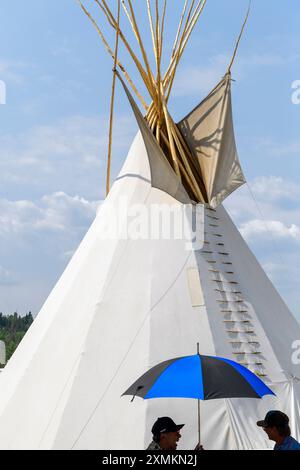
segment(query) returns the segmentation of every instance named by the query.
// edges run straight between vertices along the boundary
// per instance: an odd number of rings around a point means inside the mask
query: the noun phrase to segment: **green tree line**
[[[33,321],[33,317],[31,312],[30,312],[24,316],[20,316],[16,311],[14,314],[9,315],[5,315],[2,313],[0,313],[0,340],[5,341],[6,351],[6,360],[10,360],[9,359],[15,350]]]

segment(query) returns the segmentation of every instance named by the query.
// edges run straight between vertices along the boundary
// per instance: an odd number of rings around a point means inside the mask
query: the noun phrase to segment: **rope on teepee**
[[[118,52],[119,39],[120,13],[120,0],[118,0],[117,26],[116,31],[116,38],[114,58],[114,66],[113,71],[112,88],[111,97],[110,110],[109,131],[108,154],[107,166],[106,187],[106,196],[108,195],[110,188],[110,182],[111,164],[112,144],[113,122],[114,111],[115,91],[116,75],[116,71]]]
[[[170,284],[156,301],[150,308],[144,317],[134,336],[131,341],[127,350],[124,354],[116,369],[111,378],[104,391],[98,400],[74,441],[71,447],[69,448],[74,449],[84,432],[94,416],[96,412],[106,396],[112,384],[118,375],[128,356],[137,340],[140,333],[144,327],[151,314],[152,311],[159,305],[174,286],[178,279],[182,274],[187,265],[190,260],[192,251],[187,254],[187,255],[182,265]],[[148,193],[146,200],[148,199],[149,195]]]
[[[281,252],[276,241],[273,233],[271,229],[268,224],[267,220],[263,213],[262,209],[249,184],[250,183],[246,182],[246,185],[251,196],[253,200],[259,215],[266,228],[266,231],[270,236],[274,249],[274,250],[277,254],[279,260],[281,264],[283,267],[286,263],[283,258],[281,254]]]

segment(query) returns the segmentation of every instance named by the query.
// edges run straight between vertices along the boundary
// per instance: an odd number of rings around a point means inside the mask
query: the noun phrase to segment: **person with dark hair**
[[[263,420],[257,422],[257,426],[262,427],[268,436],[270,440],[276,441],[275,442],[274,450],[300,450],[300,443],[295,440],[291,435],[288,416],[284,413],[278,410],[272,410],[268,412]]]
[[[152,441],[146,450],[177,450],[177,443],[181,437],[180,431],[185,424],[177,424],[169,417],[161,417],[157,419],[152,428],[152,432],[153,436]],[[202,446],[198,444],[194,450],[203,450]]]
[[[148,446],[147,450],[176,450],[177,446],[177,443],[181,437],[180,431],[184,424],[176,424],[171,418],[167,417],[162,417],[157,419],[152,428],[153,439],[149,446]]]

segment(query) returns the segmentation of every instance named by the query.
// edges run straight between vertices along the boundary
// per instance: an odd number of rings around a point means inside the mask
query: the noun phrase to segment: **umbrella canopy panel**
[[[259,398],[269,394],[274,395],[274,393],[254,374],[245,367],[233,361],[224,358],[200,355],[196,355],[176,358],[161,363],[152,368],[135,382],[123,395],[128,395],[139,396],[145,399],[156,398],[192,398],[206,400],[221,398],[233,398],[238,397]]]

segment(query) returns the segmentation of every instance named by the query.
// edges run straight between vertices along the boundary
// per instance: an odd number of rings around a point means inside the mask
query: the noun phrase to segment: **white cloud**
[[[101,156],[99,153],[99,146],[104,145],[101,138],[101,121],[96,119],[75,116],[69,119],[60,121],[57,125],[49,125],[39,126],[26,133],[26,135],[22,134],[13,139],[17,145],[13,145],[12,140],[6,140],[7,148],[24,168],[29,167],[29,171],[34,167],[42,173],[55,173],[56,168],[67,160],[71,167],[80,164],[85,164],[87,160],[89,164],[97,165]]]
[[[71,259],[75,252],[75,250],[69,250],[65,252],[64,251],[61,256],[64,261],[66,260],[69,261]]]
[[[280,141],[276,141],[269,137],[263,138],[265,139],[260,139],[257,143],[257,148],[264,151],[265,154],[271,157],[296,156],[300,156],[300,142],[296,141],[287,143]]]
[[[265,176],[256,178],[248,183],[254,196],[253,198],[246,184],[232,195],[225,201],[225,206],[236,225],[270,278],[295,314],[300,319],[299,314],[298,281],[300,274],[300,253],[299,249],[300,235],[300,201],[299,197],[300,187],[290,180],[273,176]],[[288,195],[289,187],[291,191]]]
[[[300,241],[300,186],[290,180],[280,177],[270,175],[256,178],[248,183],[251,190],[251,192],[246,184],[226,200],[225,205],[230,214],[244,237],[252,244],[258,242],[266,244],[265,249],[269,251],[267,244],[271,239],[279,241],[289,240],[291,242],[296,242]],[[291,248],[293,246],[289,243],[287,247]]]
[[[0,57],[0,75],[1,79],[13,82],[18,84],[23,82],[23,75],[19,72],[21,68],[22,69],[29,67],[30,65],[21,61],[14,61],[2,59]]]
[[[255,66],[280,66],[284,65],[287,61],[288,60],[287,58],[280,55],[280,54],[263,53],[261,54],[254,54],[247,57],[241,57],[238,61],[240,66],[247,66],[251,67]]]
[[[31,310],[37,313],[90,226],[97,212],[98,201],[90,201],[78,196],[71,196],[61,191],[40,198],[34,201],[26,200],[13,201],[5,199],[0,199],[0,257],[1,261],[0,272],[0,309],[6,313],[17,309],[21,311]]]
[[[77,230],[85,229],[90,221],[94,218],[98,205],[98,201],[88,201],[78,196],[70,196],[61,191],[56,193],[42,197],[42,199],[36,202],[26,200],[16,201],[11,201],[4,199],[0,199],[0,236],[10,237],[12,235],[29,234],[39,231],[67,232]]]
[[[252,191],[260,198],[275,201],[282,199],[298,199],[300,194],[300,187],[291,181],[286,180],[281,177],[271,175],[267,176],[258,177],[250,184]]]
[[[0,206],[0,262],[3,267],[0,273],[0,307],[2,311],[9,312],[17,309],[21,311],[32,310],[36,314],[49,293],[93,221],[105,186],[107,147],[107,117],[73,116],[50,124],[36,126],[24,132],[0,136],[0,163],[1,183]],[[116,117],[114,127],[112,179],[116,174],[125,158],[137,128],[134,119],[130,114]],[[13,283],[16,278],[18,282]]]
[[[271,261],[270,261],[263,264],[263,268],[270,278],[272,279],[274,275],[276,275],[282,268],[282,266],[278,264]]]
[[[72,52],[71,49],[71,48],[66,45],[63,45],[55,47],[51,50],[52,55],[57,56],[63,55],[68,55]]]
[[[261,236],[265,236],[270,237],[270,235],[276,238],[283,239],[283,238],[296,240],[300,242],[300,229],[297,225],[293,224],[289,226],[284,225],[282,222],[273,220],[262,220],[256,219],[245,223],[240,226],[240,232],[246,239],[250,239],[254,237]]]
[[[246,221],[253,219],[264,219],[268,220],[271,218],[274,220],[279,220],[288,225],[295,223],[300,226],[300,186],[288,179],[272,175],[267,176],[261,176],[256,178],[249,182],[231,195],[224,203],[238,225]]]
[[[288,54],[284,55],[279,53],[270,53],[269,51],[267,52],[256,53],[248,55],[240,55],[238,59],[235,64],[236,71],[240,75],[247,69],[266,67],[284,67],[288,64],[293,64],[299,61],[300,55],[298,54]]]
[[[282,284],[285,283],[288,285],[293,285],[296,289],[297,284],[297,280],[299,276],[298,271],[299,271],[298,264],[293,263],[290,257],[292,255],[285,255],[284,260],[279,256],[276,257],[274,254],[274,260],[270,260],[261,264],[264,270],[272,281],[276,283],[279,282]],[[295,259],[294,253],[291,258]]]
[[[217,55],[211,59],[209,65],[205,67],[201,66],[189,67],[184,67],[178,71],[172,92],[172,96],[186,96],[201,93],[206,94],[222,77],[226,70],[226,65],[228,65],[229,59],[223,55]]]
[[[38,126],[26,132],[15,135],[1,135],[0,140],[0,170],[3,182],[2,191],[9,194],[24,194],[40,198],[45,192],[50,193],[61,191],[68,193],[73,193],[75,187],[77,193],[82,195],[89,199],[95,199],[98,194],[101,198],[101,188],[105,187],[106,162],[107,154],[107,118],[74,116],[67,119],[63,119],[55,124]],[[114,128],[113,153],[112,175],[115,176],[119,169],[122,160],[124,160],[135,132],[135,121],[130,115],[116,118]]]
[[[225,74],[231,58],[230,54],[219,54],[210,58],[208,65],[194,66],[184,66],[180,68],[177,73],[172,92],[173,96],[188,96],[200,93],[207,94],[221,79]],[[234,74],[237,79],[244,77],[252,68],[271,67],[283,67],[288,63],[296,62],[300,57],[300,55],[289,55],[285,56],[278,54],[267,53],[255,54],[247,56],[240,56],[234,65]]]
[[[12,285],[16,283],[16,281],[11,272],[5,268],[0,265],[0,284],[1,286],[5,286]]]
[[[72,197],[62,192],[57,192],[52,195],[42,197],[42,203],[45,208],[43,212],[43,217],[36,224],[37,229],[70,230],[75,225],[80,228],[85,228],[88,220],[92,220],[96,213],[98,205],[98,201],[93,201],[91,202],[77,196]]]
[[[0,202],[0,235],[8,235],[21,232],[25,227],[32,227],[33,223],[39,216],[40,211],[38,207],[32,202],[23,200],[17,201],[12,201],[1,199]]]

